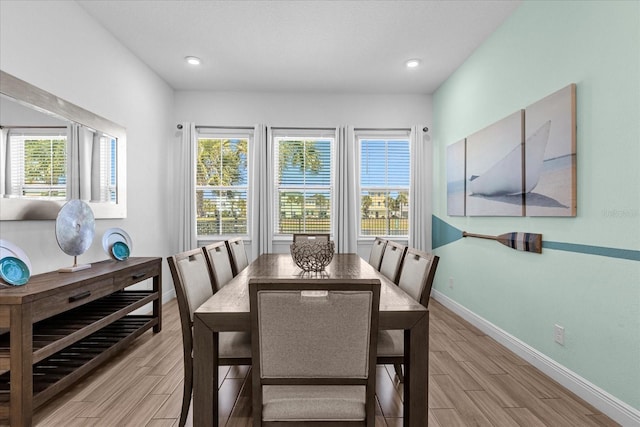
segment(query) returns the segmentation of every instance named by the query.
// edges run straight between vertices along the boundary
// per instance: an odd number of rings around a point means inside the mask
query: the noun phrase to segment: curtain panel
[[[358,199],[356,192],[356,165],[357,157],[354,130],[353,126],[342,126],[337,131],[335,202],[334,212],[335,224],[335,237],[338,253],[355,253],[357,249],[357,226],[356,222],[359,217]]]
[[[195,161],[197,154],[197,139],[195,123],[191,122],[182,122],[182,137],[180,149],[180,161],[178,167],[178,178],[177,176],[179,210],[178,217],[178,252],[188,251],[197,247],[196,219],[197,215],[195,193],[196,171]]]
[[[432,143],[430,136],[424,132],[421,125],[411,127],[410,140],[410,191],[409,198],[410,202],[409,215],[409,246],[428,253],[432,251],[431,238],[432,196],[432,166],[433,162]]]
[[[251,247],[253,260],[263,253],[272,253],[273,226],[273,201],[271,197],[271,189],[270,185],[273,181],[273,163],[272,156],[271,127],[258,123],[254,128],[254,138],[249,150],[251,209],[252,220],[251,233],[252,242]]]

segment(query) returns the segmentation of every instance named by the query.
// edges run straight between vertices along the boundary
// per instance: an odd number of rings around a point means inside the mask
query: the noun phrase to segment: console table
[[[92,268],[72,273],[50,272],[33,276],[25,286],[0,288],[0,419],[9,420],[11,427],[30,426],[34,409],[56,395],[130,343],[134,339],[150,328],[155,332],[161,331],[161,258],[144,258],[138,257],[120,261],[108,260],[91,264]],[[148,279],[153,279],[153,290],[131,290],[126,288]],[[150,315],[134,315],[130,313],[150,303],[154,309]]]

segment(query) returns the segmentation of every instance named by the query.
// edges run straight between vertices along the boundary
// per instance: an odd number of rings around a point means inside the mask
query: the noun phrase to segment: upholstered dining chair
[[[407,248],[406,246],[390,240],[386,244],[382,258],[379,271],[390,280],[397,284],[398,276],[405,252]]]
[[[265,279],[255,278],[249,280],[249,287],[253,358],[252,377],[253,412],[254,426],[312,425],[316,426],[375,425],[375,369],[380,290],[380,281],[367,279],[342,280],[334,279]]]
[[[368,263],[373,266],[376,270],[380,270],[380,265],[383,257],[384,251],[388,240],[376,237],[373,243],[369,257]]]
[[[294,233],[293,236],[293,242],[304,241],[330,241],[330,233]]]
[[[233,272],[232,264],[229,251],[225,241],[221,241],[204,246],[203,248],[209,271],[212,279],[213,291],[214,293],[221,289],[224,285],[234,277]]]
[[[230,239],[226,241],[229,252],[231,256],[232,265],[233,269],[233,275],[235,276],[241,271],[248,266],[248,259],[247,257],[243,239],[239,237],[238,238]]]
[[[175,287],[180,316],[183,341],[184,379],[183,398],[179,426],[184,426],[186,421],[191,399],[193,383],[193,337],[192,332],[194,311],[214,293],[204,251],[199,248],[168,257],[167,259]],[[219,365],[251,365],[251,341],[250,334],[245,332],[222,332],[218,334],[219,344]]]
[[[423,306],[428,307],[429,298],[439,259],[438,256],[409,248],[406,252],[400,273],[398,282],[398,286],[417,301],[419,301]],[[404,333],[400,330],[381,330],[378,335],[378,356],[377,360],[378,364],[387,364],[392,363],[401,382],[403,381],[402,365],[404,356]]]

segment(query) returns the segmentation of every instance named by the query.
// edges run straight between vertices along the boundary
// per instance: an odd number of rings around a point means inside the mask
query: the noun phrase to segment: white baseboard
[[[516,354],[575,394],[589,403],[615,421],[625,427],[640,426],[640,411],[621,401],[604,390],[593,384],[547,356],[471,311],[437,290],[433,289],[431,296],[437,301],[461,317]]]

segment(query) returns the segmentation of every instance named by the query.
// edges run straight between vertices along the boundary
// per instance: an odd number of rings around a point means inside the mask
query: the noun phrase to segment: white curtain
[[[356,191],[356,170],[355,166],[356,158],[356,148],[354,130],[353,126],[342,126],[337,130],[337,134],[335,198],[335,202],[334,217],[336,221],[336,234],[335,239],[337,243],[337,253],[355,253],[357,250],[357,234],[356,221],[359,217],[358,210],[358,203]]]
[[[0,130],[0,150],[2,162],[0,164],[0,196],[7,194],[11,194],[11,176],[10,159],[11,155],[10,150],[10,146],[8,142],[8,129],[4,128]]]
[[[178,234],[178,251],[182,252],[193,249],[197,247],[196,218],[196,205],[195,194],[196,172],[195,164],[197,143],[197,138],[195,124],[191,122],[184,122],[182,125],[182,137],[180,149],[180,158],[177,182],[178,186],[178,202],[179,212],[178,219],[179,223]]]
[[[272,190],[271,185],[274,180],[272,154],[271,127],[261,124],[257,124],[254,129],[254,139],[249,151],[251,201],[252,223],[251,229],[252,237],[252,259],[256,258],[261,254],[272,252],[273,225],[273,201],[271,196]]]
[[[96,202],[109,200],[105,197],[103,199],[102,189],[103,187],[101,171],[101,153],[103,137],[100,133],[96,132],[93,137],[91,152],[91,201]],[[104,183],[105,187],[106,183]]]
[[[432,144],[430,136],[424,132],[422,126],[412,126],[410,137],[410,151],[411,155],[410,166],[410,179],[411,183],[409,198],[410,202],[409,219],[410,226],[409,235],[409,246],[428,253],[432,250],[431,240],[432,202],[432,179],[433,159]]]
[[[79,163],[78,167],[79,175],[79,199],[86,201],[92,200],[91,199],[92,171],[91,173],[93,146],[95,132],[83,126],[81,126],[79,130],[78,149],[78,155]]]
[[[71,123],[68,128],[67,155],[67,199],[80,199],[80,173],[79,158],[80,160],[79,146],[82,139],[81,134],[81,126],[75,123]]]

